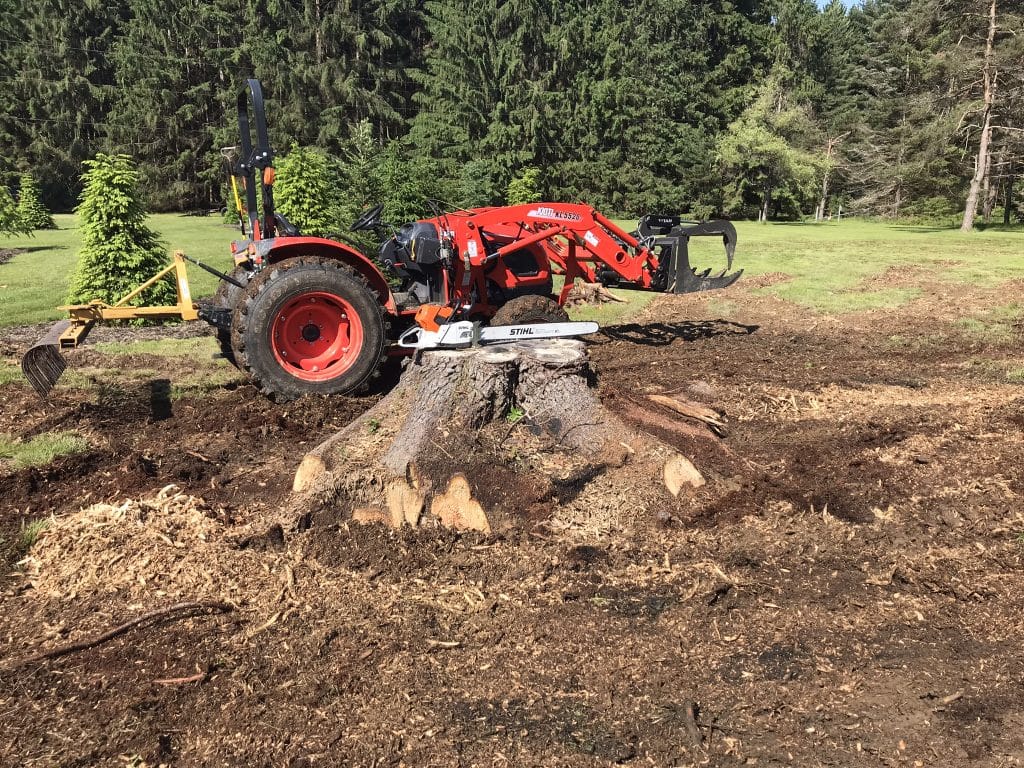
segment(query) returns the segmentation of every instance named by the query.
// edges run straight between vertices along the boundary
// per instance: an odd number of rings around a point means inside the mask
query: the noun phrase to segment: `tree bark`
[[[489,471],[504,472],[503,478],[512,478],[512,469],[496,467],[502,460],[486,446],[501,446],[517,429],[516,448],[526,453],[596,457],[613,430],[591,384],[592,377],[583,341],[550,338],[472,349],[427,351],[410,362],[398,386],[370,410],[308,453],[303,459],[292,483],[301,509],[332,507],[341,519],[378,520],[392,525],[417,524],[427,512],[444,524],[490,531],[489,510],[473,493],[494,490],[478,486]],[[549,482],[535,468],[526,474],[525,484]]]
[[[832,160],[835,154],[836,147],[849,135],[849,131],[839,136],[828,138],[826,144],[826,165],[822,181],[822,188],[819,203],[816,209],[815,220],[820,221],[824,219],[827,208],[831,176],[833,167]]]
[[[991,218],[998,194],[998,185],[993,183],[992,177],[993,157],[993,153],[989,152],[987,160],[987,165],[982,187],[982,215],[983,221],[987,224],[991,222]]]
[[[1013,165],[1011,160],[1010,170],[1006,181],[1004,203],[1003,225],[1009,225],[1011,222],[1011,214],[1014,197],[1015,174]]]
[[[982,115],[982,126],[974,172],[967,197],[961,228],[961,232],[969,232],[973,230],[981,190],[989,168],[989,153],[992,129],[991,124],[996,88],[996,76],[992,63],[996,24],[997,0],[990,0],[988,33],[986,43],[983,69],[984,105]]]
[[[771,188],[766,186],[764,190],[762,204],[758,221],[762,223],[767,221],[771,198]]]

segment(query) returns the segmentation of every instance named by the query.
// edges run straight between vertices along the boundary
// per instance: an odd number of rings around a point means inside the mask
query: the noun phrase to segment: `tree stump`
[[[553,339],[465,349],[424,351],[409,361],[399,384],[370,410],[306,454],[294,478],[293,491],[308,505],[363,522],[378,520],[393,526],[416,525],[426,516],[453,527],[491,531],[491,517],[504,498],[506,511],[519,503],[539,502],[551,494],[551,479],[536,471],[509,469],[510,446],[519,464],[559,464],[549,457],[558,453],[567,464],[597,460],[608,435],[614,433],[594,389],[584,343],[576,340]]]
[[[569,293],[566,304],[567,307],[572,307],[586,305],[596,305],[611,302],[625,303],[626,300],[615,295],[600,283],[590,283],[577,281]]]

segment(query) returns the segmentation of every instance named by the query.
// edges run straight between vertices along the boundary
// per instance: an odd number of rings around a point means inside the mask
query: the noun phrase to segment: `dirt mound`
[[[157,597],[163,600],[198,599],[238,602],[253,590],[252,578],[261,575],[253,572],[251,560],[232,540],[246,534],[246,527],[235,527],[229,537],[223,520],[203,500],[180,493],[172,486],[167,486],[151,499],[125,501],[119,505],[95,504],[81,511],[56,518],[40,536],[23,564],[30,584],[39,599],[96,600],[116,599],[130,602]]]

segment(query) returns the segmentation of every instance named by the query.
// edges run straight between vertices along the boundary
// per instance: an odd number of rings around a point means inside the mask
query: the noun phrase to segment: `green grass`
[[[571,308],[569,312],[571,319],[575,321],[593,321],[602,326],[618,324],[635,315],[652,301],[657,294],[651,292],[614,288],[610,291],[624,302],[609,302],[600,304],[582,305]],[[564,277],[556,275],[553,280],[553,289],[556,297],[564,285]]]
[[[1007,371],[1005,375],[1008,382],[1020,384],[1024,382],[1024,367],[1016,367],[1018,368],[1013,368]]]
[[[887,288],[865,283],[884,274],[888,268],[914,268],[921,277],[989,287],[1013,278],[1024,277],[1024,231],[987,230],[964,235],[957,230],[849,220],[816,224],[738,222],[737,265],[749,276],[782,271],[793,278],[761,290],[791,301],[826,312],[841,312],[902,305],[914,299],[918,290],[905,286]],[[695,242],[695,264],[718,243]]]
[[[916,288],[904,282],[891,288],[874,280],[891,268],[915,268],[911,276],[991,287],[1012,278],[1024,277],[1024,232],[992,229],[965,235],[957,230],[850,220],[824,223],[769,223],[737,222],[739,241],[734,267],[744,269],[747,277],[780,271],[792,278],[759,290],[825,312],[844,312],[903,305],[918,296]],[[0,248],[31,248],[0,267],[0,326],[41,322],[61,317],[55,307],[64,302],[80,241],[76,215],[56,215],[59,230],[37,232],[34,237],[0,238]],[[216,216],[202,217],[163,214],[151,216],[151,226],[161,234],[170,250],[178,249],[227,271],[232,265],[228,245],[238,232]],[[605,324],[620,322],[644,307],[655,294],[618,289],[614,291],[629,303],[580,308],[573,313],[577,319],[592,319]],[[721,244],[715,238],[695,238],[691,243],[691,262],[694,266],[724,268]],[[215,290],[217,279],[199,268],[188,267],[195,297],[207,296]],[[619,222],[629,229],[634,222]]]
[[[42,532],[48,529],[52,522],[52,518],[42,518],[27,522],[23,522],[21,528],[18,545],[18,549],[23,553],[27,553],[37,541]]]
[[[10,541],[0,535],[0,564],[6,567],[11,567],[27,556],[41,534],[50,527],[53,521],[53,517],[30,520],[23,520],[16,540]]]
[[[55,308],[66,301],[68,287],[80,244],[78,217],[72,214],[55,215],[58,230],[38,231],[31,237],[0,237],[0,249],[18,248],[27,250],[0,266],[0,304],[3,308],[0,326],[29,324],[59,319],[62,315]],[[218,216],[198,217],[169,214],[157,214],[150,217],[150,225],[161,235],[169,251],[180,250],[226,272],[233,264],[229,250],[230,241],[239,237],[237,230],[224,224]],[[199,298],[212,294],[216,288],[217,278],[198,267],[188,266],[193,298]]]
[[[23,375],[19,366],[0,360],[0,387],[13,382],[19,382],[24,381]]]
[[[956,319],[956,324],[969,334],[988,341],[999,342],[1010,342],[1016,340],[1019,335],[1016,326],[1024,312],[1024,307],[1015,302],[1009,304],[992,307],[986,311],[973,316]]]
[[[88,449],[88,442],[75,432],[54,432],[35,436],[26,441],[11,435],[0,433],[0,462],[10,461],[15,468],[21,468],[46,465],[59,456],[81,453]]]
[[[184,357],[195,358],[199,360],[210,360],[213,354],[218,351],[217,342],[211,335],[191,338],[179,339],[172,338],[123,342],[99,342],[94,345],[96,350],[115,356],[148,354],[166,357]]]

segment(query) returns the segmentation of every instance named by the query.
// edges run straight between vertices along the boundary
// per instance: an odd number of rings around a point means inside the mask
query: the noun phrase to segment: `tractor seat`
[[[299,229],[294,225],[290,223],[286,217],[282,214],[274,212],[274,214],[278,236],[295,237],[301,236]]]

